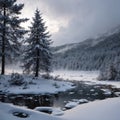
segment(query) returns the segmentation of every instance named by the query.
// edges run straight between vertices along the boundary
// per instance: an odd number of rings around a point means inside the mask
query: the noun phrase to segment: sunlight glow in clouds
[[[52,35],[52,39],[54,43],[54,45],[59,45],[69,43],[80,42],[88,38],[97,36],[98,35],[108,31],[109,30],[116,26],[120,25],[120,0],[33,0],[18,0],[19,3],[23,3],[26,5],[25,6],[22,12],[22,17],[25,17],[30,18],[30,21],[24,24],[25,27],[30,26],[30,23],[34,14],[36,8],[37,8],[41,11],[42,15],[43,18],[46,23],[46,26],[48,26],[48,29]]]
[[[51,16],[47,15],[47,8],[43,7],[45,6],[42,5],[41,9],[39,9],[41,12],[44,11],[45,14],[42,13],[42,16],[47,27],[48,27],[48,32],[49,30],[51,34],[53,34],[59,32],[59,29],[62,27],[67,27],[68,23],[68,20],[61,18],[63,19],[57,19],[56,17],[56,19]],[[39,0],[35,0],[34,4],[31,0],[26,1],[28,0],[18,0],[19,3],[25,3],[24,10],[23,8],[21,17],[26,18],[26,17],[29,18],[29,21],[25,23],[21,24],[26,28],[28,28],[28,25],[29,27],[32,20],[32,18],[34,15],[36,8],[39,8],[40,2]],[[46,8],[44,10],[42,10],[42,8]]]

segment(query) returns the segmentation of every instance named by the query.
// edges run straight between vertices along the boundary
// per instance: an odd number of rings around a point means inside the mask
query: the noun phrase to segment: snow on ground
[[[63,113],[65,114],[59,117],[61,118],[57,118],[50,115],[33,110],[31,110],[24,108],[14,106],[14,105],[2,103],[0,101],[0,120],[7,120],[9,117],[9,120],[21,120],[20,116],[25,117],[22,119],[31,120],[57,120],[105,120],[120,120],[120,97],[116,98],[110,98],[105,100],[90,102],[86,104],[78,105],[79,103],[83,101],[84,100],[78,101],[73,101],[66,104],[66,106],[72,107],[77,106],[75,108],[68,110]],[[12,85],[7,81],[11,80],[9,75],[5,76],[0,76],[0,91],[17,94],[37,94],[56,93],[61,91],[65,91],[73,88],[73,83],[66,81],[61,81],[47,80],[43,78],[35,79],[31,78],[33,77],[28,77],[24,76],[25,83],[27,83],[27,84],[19,86]],[[97,78],[100,72],[96,71],[57,71],[51,74],[54,76],[58,76],[58,78],[62,78],[65,80],[73,81],[74,80],[79,81],[83,81],[88,84],[102,84],[113,85],[116,87],[120,88],[120,82],[110,81],[98,81]],[[105,94],[111,94],[111,92],[107,89],[101,89],[103,90]],[[120,95],[119,91],[115,93],[119,96]],[[56,114],[60,112],[55,113]]]
[[[65,108],[70,109],[75,107],[80,103],[76,102],[73,102],[72,101],[68,102],[65,106]]]
[[[6,119],[13,120],[19,120],[23,119],[28,120],[120,120],[120,97],[116,98],[108,98],[110,99],[96,101],[85,104],[80,105],[72,109],[65,111],[63,115],[58,117],[56,117],[49,115],[45,113],[38,112],[34,110],[30,110],[25,108],[26,107],[18,107],[10,104],[2,103],[0,101],[0,120],[8,120]]]
[[[104,100],[91,102],[89,103],[80,105],[74,108],[67,111],[65,111],[64,115],[60,117],[65,119],[68,120],[120,120],[120,97],[117,98],[111,98]]]
[[[65,108],[70,109],[75,107],[79,105],[80,104],[84,103],[88,103],[89,101],[86,99],[73,99],[73,100],[68,102],[67,104],[66,102]]]
[[[62,70],[58,70],[60,71],[55,71],[51,74],[54,76],[57,76],[59,78],[63,78],[61,79],[72,81],[72,80],[79,81],[84,81],[88,84],[99,84],[112,85],[118,88],[120,88],[120,81],[98,81],[99,71],[72,71]]]
[[[18,107],[11,104],[7,104],[3,103],[0,102],[0,120],[9,120],[7,119],[12,120],[23,120],[21,119],[26,120],[61,120],[61,118],[56,117],[48,115],[48,114],[43,113],[33,110],[27,109],[23,107]]]
[[[24,77],[24,80],[26,84],[20,85],[22,86],[10,85],[10,83],[8,81],[10,80],[10,76],[8,75],[6,76],[2,76],[0,79],[0,91],[7,93],[18,94],[40,94],[55,93],[65,91],[73,88],[73,83],[69,82],[61,81],[50,80],[42,78],[34,79],[31,77]]]
[[[116,81],[99,81],[97,80],[99,75],[99,71],[78,71],[64,70],[57,70],[52,73],[51,74],[51,75],[56,76],[59,78],[61,78],[65,80],[68,80],[73,81],[71,80],[80,81],[88,81],[88,84],[97,84],[95,83],[100,84],[112,85],[118,88],[120,88],[120,82]],[[16,66],[8,66],[7,70],[7,74],[9,74],[12,72],[10,71],[15,72],[17,71],[18,73],[22,73],[22,69],[20,67]]]
[[[45,112],[55,116],[60,116],[64,114],[64,113],[60,108],[48,107],[42,106],[44,107],[40,106],[42,107],[36,107],[34,110],[42,112]]]
[[[99,74],[99,71],[77,71],[63,70],[59,70],[57,71],[52,72],[54,73],[50,73],[54,76],[58,76],[56,77],[63,78],[64,80],[68,80],[83,81],[92,81],[96,80]]]
[[[86,103],[90,102],[86,99],[81,99],[78,101],[80,105],[80,103]]]
[[[104,93],[106,95],[111,95],[113,93],[108,89],[101,89]]]

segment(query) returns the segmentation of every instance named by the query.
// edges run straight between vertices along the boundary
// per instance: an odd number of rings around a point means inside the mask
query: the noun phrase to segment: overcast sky
[[[103,33],[120,24],[120,0],[17,0],[21,3],[25,4],[22,14],[23,17],[26,17],[31,19],[34,15],[35,9],[37,8],[41,11],[42,15],[43,18],[46,23],[46,26],[48,26],[48,29],[52,36],[53,44],[54,45],[60,45],[68,43],[72,43],[79,42],[91,37],[94,37]],[[31,22],[27,22],[24,26],[28,26]]]

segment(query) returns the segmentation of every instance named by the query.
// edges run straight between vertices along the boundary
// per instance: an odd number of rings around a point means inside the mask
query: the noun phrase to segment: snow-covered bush
[[[103,69],[101,72],[100,70],[100,75],[98,76],[98,80],[107,80],[107,76],[105,71]]]
[[[120,72],[116,65],[117,64],[113,64],[109,65],[106,69],[105,67],[103,71],[102,69],[98,78],[100,80],[116,80],[116,81],[120,80]]]
[[[120,81],[120,71],[118,71],[116,76],[116,80],[119,81]]]
[[[3,75],[0,75],[0,80],[3,79],[5,79]]]
[[[58,82],[54,82],[53,85],[55,88],[60,88],[60,86],[56,83]]]
[[[23,76],[17,73],[12,73],[11,76],[11,80],[10,78],[9,82],[11,85],[15,85],[20,86],[26,83],[24,80]]]

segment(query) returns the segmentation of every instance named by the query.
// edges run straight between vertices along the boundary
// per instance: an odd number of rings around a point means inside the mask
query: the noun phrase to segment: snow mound
[[[115,92],[115,95],[119,97],[120,96],[120,92]]]
[[[86,99],[80,99],[79,102],[79,104],[86,103],[90,102]]]
[[[55,116],[60,116],[64,114],[64,113],[60,108],[46,107],[36,107],[34,110],[47,113]]]
[[[106,95],[111,95],[113,93],[108,89],[101,89],[104,93]]]
[[[65,106],[66,109],[71,109],[79,105],[80,104],[84,103],[88,103],[89,101],[86,99],[73,99],[73,100],[68,102]]]
[[[11,104],[7,104],[3,103],[0,102],[0,120],[9,120],[7,119],[12,120],[23,120],[21,119],[30,120],[60,120],[62,119],[52,116],[51,116],[47,114],[42,113],[32,110],[22,107],[18,107]]]
[[[78,102],[74,102],[70,101],[71,102],[68,102],[65,106],[66,109],[70,109],[76,107],[79,103]]]
[[[120,97],[116,98],[111,98],[104,100],[100,101],[96,101],[85,104],[80,105],[74,108],[67,111],[66,110],[63,116],[61,116],[61,117],[67,120],[120,120]]]

